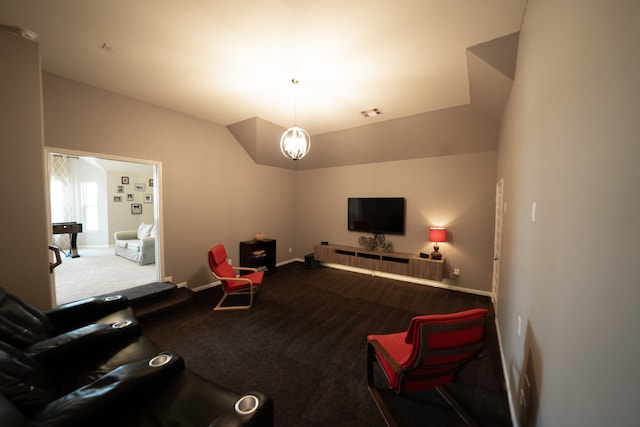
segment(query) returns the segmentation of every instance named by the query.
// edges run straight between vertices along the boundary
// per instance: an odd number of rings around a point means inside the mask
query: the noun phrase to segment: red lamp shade
[[[429,241],[434,242],[445,242],[447,241],[446,236],[446,230],[445,228],[437,227],[431,227],[429,230]]]
[[[446,242],[446,229],[442,227],[431,227],[429,230],[429,240],[436,243],[434,245],[434,250],[431,254],[431,259],[438,260],[442,259],[442,255],[439,250],[438,242]]]

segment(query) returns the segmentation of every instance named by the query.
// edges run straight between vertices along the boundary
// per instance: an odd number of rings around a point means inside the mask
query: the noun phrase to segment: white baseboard
[[[201,291],[217,286],[221,285],[221,281],[215,281],[210,283],[199,286],[190,290],[194,291],[192,292],[197,292]],[[303,262],[303,259],[294,258],[292,259],[281,262],[275,265],[278,267],[294,262],[298,261]]]
[[[509,406],[513,427],[519,427],[519,422],[516,411],[514,398],[511,387],[511,382],[509,378],[509,373],[507,367],[507,362],[504,355],[502,340],[501,335],[497,313],[496,312],[495,319],[495,324],[498,340],[499,348],[503,371]]]
[[[205,290],[216,286],[220,286],[221,284],[221,282],[220,281],[216,281],[208,284],[203,285],[190,289],[194,292],[197,292]]]
[[[445,289],[458,291],[477,295],[490,297],[492,292],[486,291],[482,291],[473,289],[450,285],[442,282],[407,276],[353,267],[340,264],[322,262],[321,265],[326,267],[338,269],[372,276],[373,277],[380,277],[434,287]]]
[[[487,291],[483,291],[451,285],[436,281],[383,272],[375,271],[331,263],[319,263],[323,266],[336,269],[354,272],[361,274],[370,275],[373,277],[380,277],[434,287],[468,293],[482,296],[491,297],[491,292]],[[191,289],[196,292],[220,285],[220,281],[217,281]],[[283,266],[295,262],[304,262],[304,260],[300,258],[293,258],[276,264],[277,267]]]
[[[291,258],[293,259],[286,260],[282,262],[276,264],[276,267],[278,267],[289,264],[295,262],[304,262],[304,260],[300,258]]]

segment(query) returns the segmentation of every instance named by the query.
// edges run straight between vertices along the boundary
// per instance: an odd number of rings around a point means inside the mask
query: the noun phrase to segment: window
[[[97,182],[92,181],[81,182],[82,217],[83,215],[83,227],[84,231],[99,231],[98,204],[98,187]]]

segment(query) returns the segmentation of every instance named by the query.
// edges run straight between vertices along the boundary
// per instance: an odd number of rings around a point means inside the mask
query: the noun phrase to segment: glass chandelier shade
[[[281,137],[280,146],[281,151],[284,156],[293,160],[299,160],[306,156],[310,149],[310,136],[306,131],[294,124],[294,126],[286,130]],[[294,110],[295,120],[297,123],[297,90],[295,96],[295,101]],[[300,81],[294,78],[290,81],[296,86]]]
[[[281,137],[280,148],[283,155],[294,160],[302,159],[310,150],[310,135],[300,127],[294,126],[285,131]]]

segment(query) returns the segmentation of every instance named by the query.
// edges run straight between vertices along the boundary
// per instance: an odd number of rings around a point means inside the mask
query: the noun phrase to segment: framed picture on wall
[[[122,202],[122,197],[120,196],[114,196],[114,197],[113,201],[116,202]]]
[[[149,179],[149,187],[153,187],[154,185],[154,179]]]
[[[137,215],[142,214],[142,204],[131,204],[131,212],[133,215]]]
[[[135,191],[145,191],[146,189],[146,185],[143,183],[136,183],[134,187]]]
[[[130,184],[129,183],[129,177],[127,176],[122,176],[121,179],[121,184],[126,185]]]
[[[144,197],[144,203],[153,203],[153,199],[152,194],[145,194]]]
[[[122,185],[118,185],[117,188],[117,193],[124,193],[124,186]]]
[[[133,194],[127,194],[127,201],[133,201],[134,199],[134,198]]]

